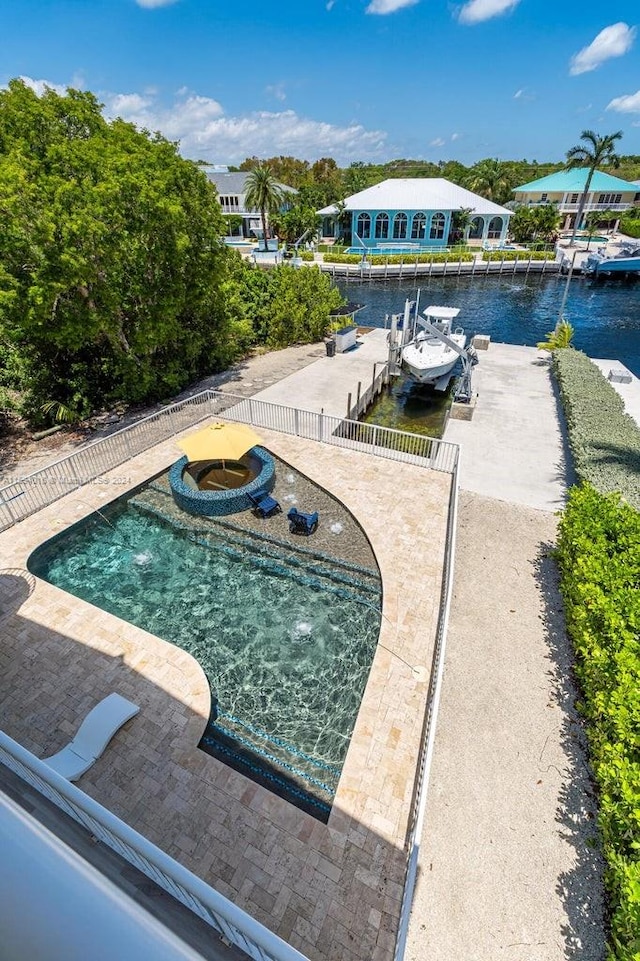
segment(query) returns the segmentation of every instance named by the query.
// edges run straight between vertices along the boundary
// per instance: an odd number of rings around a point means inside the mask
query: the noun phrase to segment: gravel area
[[[461,491],[454,586],[443,687],[406,961],[560,961],[564,958],[599,961],[605,957],[603,867],[596,824],[597,804],[587,760],[586,741],[575,703],[571,647],[566,635],[556,567],[551,554],[556,534],[556,519],[553,514]]]

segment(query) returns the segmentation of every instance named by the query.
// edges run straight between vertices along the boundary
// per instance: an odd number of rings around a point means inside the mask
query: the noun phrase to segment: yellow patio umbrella
[[[190,462],[209,460],[238,460],[252,447],[262,443],[261,438],[247,425],[239,423],[213,423],[177,442],[179,447],[183,450]]]

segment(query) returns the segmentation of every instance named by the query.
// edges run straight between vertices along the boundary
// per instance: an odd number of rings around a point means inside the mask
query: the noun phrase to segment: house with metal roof
[[[470,210],[473,217],[470,228],[465,232],[471,240],[499,242],[506,240],[511,211],[443,178],[400,178],[386,180],[346,198],[343,209],[350,216],[352,245],[367,252],[417,251],[422,248],[445,248],[448,244],[452,230],[454,213],[462,209]],[[334,237],[336,233],[336,218],[341,208],[334,204],[317,211],[322,218],[322,232],[324,237]]]
[[[212,168],[205,169],[205,173],[210,182],[216,187],[223,214],[228,215],[236,215],[242,218],[242,223],[236,227],[229,227],[229,237],[262,238],[262,225],[259,211],[247,207],[245,202],[246,184],[249,172],[234,172],[222,171]],[[297,195],[297,190],[282,183],[277,184],[285,194]],[[287,209],[289,205],[285,203],[282,209]]]
[[[515,188],[513,192],[515,196],[517,205],[533,205],[555,204],[563,218],[562,230],[573,229],[581,198],[588,178],[589,168],[584,167],[570,170],[562,170]],[[640,187],[636,184],[626,181],[607,173],[596,170],[592,178],[578,229],[584,228],[587,214],[594,212],[614,211],[620,213],[640,203]]]

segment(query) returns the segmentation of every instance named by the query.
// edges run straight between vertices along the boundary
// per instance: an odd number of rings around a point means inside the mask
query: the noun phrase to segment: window
[[[579,201],[579,196],[581,196],[577,193],[574,193],[570,195],[569,199],[569,203],[573,204],[577,204]]]
[[[487,235],[488,239],[499,239],[501,236],[503,224],[503,221],[501,217],[495,217],[491,219],[488,227],[488,231]]]
[[[605,193],[599,195],[598,204],[608,206],[614,204],[620,204],[622,199],[622,194]]]
[[[421,240],[425,238],[426,232],[426,217],[424,213],[421,212],[414,214],[412,222],[411,240]]]
[[[437,213],[432,216],[429,238],[433,240],[440,240],[444,238],[445,220],[445,215],[441,213]]]
[[[478,239],[482,238],[484,226],[484,219],[481,217],[476,217],[472,219],[469,232],[469,239]]]
[[[389,230],[389,216],[385,213],[380,213],[376,216],[375,225],[375,239],[387,239]]]
[[[407,234],[408,219],[406,213],[397,213],[394,219],[393,232],[393,239],[406,239]]]
[[[548,201],[548,194],[546,193],[542,193],[540,198],[540,202],[543,203],[547,203]]]
[[[371,219],[369,213],[361,213],[357,219],[357,227],[356,232],[360,239],[369,239],[371,235]]]

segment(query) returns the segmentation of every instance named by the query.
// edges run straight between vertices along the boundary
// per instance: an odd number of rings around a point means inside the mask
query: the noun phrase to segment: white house
[[[221,171],[215,168],[205,169],[206,176],[216,187],[223,214],[228,215],[239,215],[242,219],[242,226],[230,229],[230,236],[252,237],[262,238],[262,228],[260,212],[246,206],[245,200],[248,172],[235,172]],[[297,193],[296,189],[280,183],[278,185],[284,193],[293,194]]]
[[[468,235],[470,240],[501,242],[506,240],[511,211],[443,178],[400,178],[389,179],[346,198],[344,202],[344,210],[351,215],[352,245],[373,252],[380,250],[445,247],[449,242],[453,214],[462,209],[471,210],[473,219]],[[335,237],[337,205],[333,204],[318,211],[323,220],[322,232],[325,237]]]

